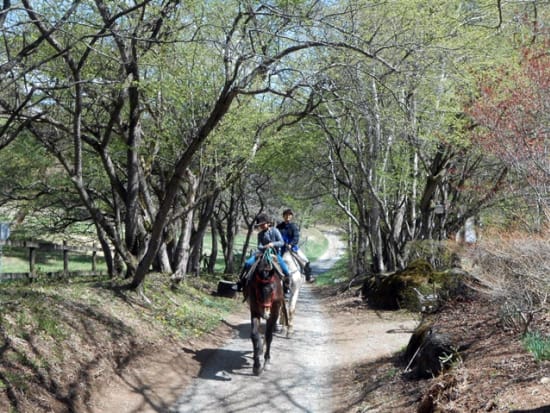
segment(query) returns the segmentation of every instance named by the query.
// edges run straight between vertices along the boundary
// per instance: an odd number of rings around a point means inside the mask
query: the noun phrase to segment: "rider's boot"
[[[307,282],[313,282],[315,281],[315,277],[312,275],[312,271],[309,262],[307,262],[304,267],[304,271],[305,277]]]
[[[283,290],[285,299],[289,299],[291,294],[290,283],[290,277],[287,275],[286,274],[283,278]]]

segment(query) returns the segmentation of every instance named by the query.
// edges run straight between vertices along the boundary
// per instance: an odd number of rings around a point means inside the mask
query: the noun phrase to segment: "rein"
[[[266,249],[262,256],[262,259],[266,261],[272,268],[273,266],[273,256],[275,255],[273,249],[269,248],[267,249]]]

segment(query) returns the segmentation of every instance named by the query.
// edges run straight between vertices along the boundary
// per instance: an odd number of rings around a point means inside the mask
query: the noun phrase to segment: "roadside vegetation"
[[[104,383],[135,360],[164,351],[168,348],[180,348],[184,343],[201,338],[216,329],[224,318],[242,304],[240,298],[230,299],[215,296],[218,280],[228,278],[227,274],[217,273],[186,277],[175,289],[168,274],[151,273],[145,282],[142,294],[121,290],[124,280],[93,276],[55,279],[39,277],[31,281],[17,281],[5,282],[0,285],[0,345],[2,349],[2,362],[0,366],[0,411],[9,413],[83,411],[91,396]],[[312,229],[304,232],[305,246],[313,259],[327,250],[327,242],[318,229]]]
[[[413,356],[408,347],[388,358],[354,366],[353,373],[338,372],[347,378],[346,391],[351,395],[347,404],[338,408],[336,412],[389,412],[414,413],[436,412],[445,413],[489,411],[494,412],[529,411],[542,412],[549,408],[550,364],[550,288],[548,274],[549,257],[548,230],[536,235],[523,232],[501,232],[494,228],[485,230],[475,244],[458,244],[450,240],[442,242],[439,248],[424,248],[425,260],[443,261],[433,253],[456,256],[455,273],[466,281],[460,289],[455,289],[454,293],[440,298],[436,309],[419,313],[418,332],[428,327],[434,342],[424,342],[424,346],[453,344],[446,353],[439,354],[440,371],[417,377],[410,369],[423,353],[422,349]],[[341,282],[334,290],[341,296],[358,297],[361,287],[350,288],[346,282]]]
[[[36,280],[31,283],[23,282],[4,282],[0,291],[2,362],[0,369],[0,385],[2,389],[0,400],[0,412],[83,411],[87,396],[95,390],[99,380],[107,379],[132,360],[161,349],[163,345],[173,345],[177,342],[199,337],[217,327],[224,316],[234,308],[236,301],[213,297],[217,277],[211,276],[186,279],[178,290],[171,289],[169,276],[156,273],[149,276],[144,288],[147,301],[133,293],[117,293],[117,283],[107,277],[91,277],[56,280]]]

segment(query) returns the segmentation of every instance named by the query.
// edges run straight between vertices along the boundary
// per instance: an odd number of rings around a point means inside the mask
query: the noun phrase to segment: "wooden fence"
[[[78,246],[69,246],[65,240],[62,244],[56,244],[47,242],[29,241],[20,241],[0,240],[0,255],[3,246],[28,249],[28,254],[29,272],[20,272],[10,273],[0,272],[0,281],[24,279],[32,280],[43,275],[50,277],[67,277],[78,276],[103,275],[105,272],[97,270],[97,254],[99,250],[94,245],[90,248]],[[36,259],[37,251],[52,252],[58,251],[62,253],[63,265],[63,270],[47,272],[37,272]],[[69,271],[69,257],[71,252],[91,253],[91,271]]]

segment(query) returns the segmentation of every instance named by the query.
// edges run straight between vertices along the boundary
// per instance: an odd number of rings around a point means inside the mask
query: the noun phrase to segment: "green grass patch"
[[[153,317],[163,325],[172,335],[182,338],[196,337],[212,330],[219,325],[221,319],[235,308],[239,301],[214,296],[213,292],[217,286],[218,278],[214,276],[196,278],[190,277],[181,283],[176,290],[170,289],[168,277],[158,274],[151,274],[146,281],[145,294],[152,302],[151,308]]]
[[[538,331],[530,332],[525,335],[523,339],[523,344],[527,350],[533,354],[534,358],[538,361],[546,361],[550,360],[550,336],[544,335]]]
[[[314,261],[324,254],[328,247],[329,243],[328,239],[324,236],[322,232],[314,228],[310,228],[302,232],[301,237],[300,247],[304,253],[310,261]]]
[[[316,277],[316,284],[321,286],[325,286],[337,284],[349,281],[348,257],[345,253],[335,264],[332,268]]]
[[[26,391],[28,388],[28,383],[32,378],[29,374],[24,372],[18,373],[10,372],[6,372],[4,377],[5,383],[3,380],[3,385],[8,388],[8,382],[10,387],[17,389],[19,391]]]
[[[7,273],[21,273],[29,271],[29,252],[28,248],[14,247],[3,247],[0,257],[0,272]],[[38,272],[55,272],[63,270],[63,251],[44,251],[36,250],[35,267]],[[68,257],[68,271],[92,271],[92,256],[90,252],[89,254],[78,252],[69,252]],[[99,271],[106,271],[107,267],[102,256],[98,255],[96,258],[96,269]]]

